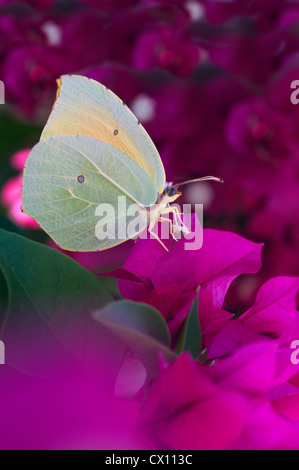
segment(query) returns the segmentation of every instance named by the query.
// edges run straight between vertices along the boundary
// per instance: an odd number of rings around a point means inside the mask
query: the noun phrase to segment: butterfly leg
[[[166,251],[169,251],[167,247],[164,244],[157,234],[152,231],[153,228],[156,222],[156,220],[152,220],[149,225],[148,230],[149,233],[163,246]]]
[[[158,235],[153,232],[149,229],[148,228],[149,233],[155,238],[158,239],[156,240],[160,242],[159,243],[163,246],[166,251],[170,251],[168,249],[161,240]]]
[[[181,231],[182,231],[187,234],[191,232],[190,231],[188,228],[184,223],[181,217],[181,215],[177,207],[176,206],[172,207],[169,208],[174,211],[173,214],[174,214],[176,218],[178,218],[181,225]]]
[[[173,232],[173,228],[175,227],[179,229],[179,227],[178,225],[174,225],[171,219],[164,217],[159,217],[158,220],[162,222],[165,221],[169,223],[170,231],[170,233],[175,241],[179,241],[178,240],[175,236]]]
[[[177,207],[175,206],[173,207],[169,206],[169,207],[164,209],[161,213],[161,215],[165,215],[171,213],[172,213],[175,218],[176,224],[180,229],[182,231],[187,234],[191,232],[190,231],[183,222],[181,218],[180,213]],[[177,222],[179,219],[180,225],[177,224]]]

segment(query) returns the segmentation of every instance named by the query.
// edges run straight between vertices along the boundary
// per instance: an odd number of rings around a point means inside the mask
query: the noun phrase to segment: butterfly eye
[[[85,179],[85,177],[83,175],[79,175],[77,179],[80,184],[84,183]]]

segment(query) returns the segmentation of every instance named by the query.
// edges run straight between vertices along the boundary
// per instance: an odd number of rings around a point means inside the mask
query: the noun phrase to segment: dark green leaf
[[[12,170],[7,164],[9,159],[13,153],[19,150],[30,148],[39,140],[42,129],[39,125],[30,124],[13,113],[8,111],[8,107],[2,105],[0,108],[0,136],[1,148],[0,171],[0,185],[1,187],[7,177],[11,176]]]
[[[8,287],[8,308],[2,323],[2,337],[6,346],[6,361],[17,368],[32,373],[43,373],[45,366],[55,367],[59,364],[74,365],[77,361],[89,360],[102,361],[106,365],[118,355],[115,338],[92,318],[91,312],[105,305],[112,300],[112,296],[102,285],[100,280],[65,255],[55,250],[11,233],[0,230],[0,266]]]
[[[127,345],[136,352],[145,365],[148,371],[150,376],[156,376],[158,368],[158,350],[162,353],[164,358],[169,362],[175,359],[175,354],[169,349],[170,341],[170,335],[165,321],[158,311],[151,307],[145,304],[129,301],[119,301],[105,307],[104,309],[95,313],[94,316],[100,323],[104,325],[112,331]]]
[[[120,293],[117,281],[118,280],[114,278],[104,277],[100,277],[101,284],[110,292],[114,300],[121,300],[122,298],[121,293]]]
[[[185,351],[189,351],[194,359],[198,359],[201,349],[201,333],[198,314],[198,295],[193,303],[187,318],[185,322],[178,341],[176,347],[176,352],[179,354]]]

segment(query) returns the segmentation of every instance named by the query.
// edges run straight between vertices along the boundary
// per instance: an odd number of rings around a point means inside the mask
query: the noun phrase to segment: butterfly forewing
[[[145,130],[131,111],[114,93],[96,81],[77,75],[65,75],[59,81],[59,88],[56,102],[41,137],[41,141],[60,135],[82,135],[94,138],[107,143],[125,153],[133,160],[148,174],[155,184],[158,194],[163,192],[165,181],[165,174],[162,162],[155,146]]]

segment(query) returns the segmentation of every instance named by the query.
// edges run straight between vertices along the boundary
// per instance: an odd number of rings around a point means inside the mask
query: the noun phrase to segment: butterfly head
[[[175,184],[174,186],[172,182],[166,182],[164,188],[164,189],[160,197],[160,199],[167,200],[167,204],[175,201],[178,197],[182,195],[183,194],[179,191],[179,187],[185,185],[192,183],[211,180],[223,183],[223,180],[219,178],[211,176],[205,176],[207,177],[203,177],[190,180]]]
[[[182,194],[175,185],[174,186],[172,182],[166,182],[164,188],[162,195],[163,198],[163,196],[167,198],[167,201],[168,203],[173,202]]]

